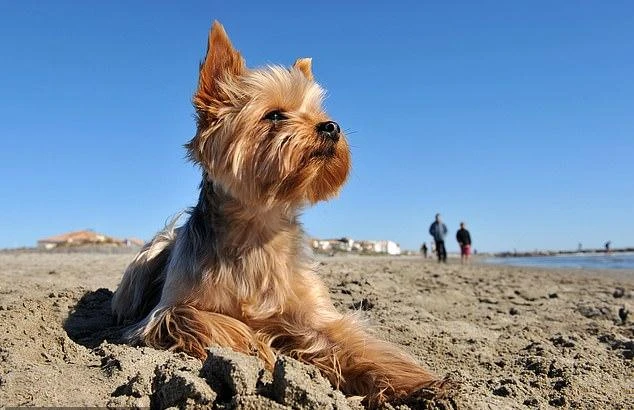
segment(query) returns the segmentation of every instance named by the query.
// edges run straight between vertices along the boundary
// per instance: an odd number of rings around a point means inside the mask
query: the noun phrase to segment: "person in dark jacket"
[[[469,231],[465,227],[465,223],[461,221],[460,228],[456,234],[456,238],[461,250],[461,263],[468,263],[471,251],[471,237]]]
[[[424,259],[427,259],[428,248],[426,244],[427,243],[423,243],[420,250],[423,255]]]
[[[444,242],[446,236],[448,232],[446,225],[442,222],[440,214],[436,214],[435,221],[431,225],[429,229],[429,234],[433,237],[435,242],[435,246],[438,258],[438,262],[447,262],[447,255]]]

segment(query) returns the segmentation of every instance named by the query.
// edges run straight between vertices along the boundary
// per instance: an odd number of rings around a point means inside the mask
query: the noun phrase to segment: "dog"
[[[206,56],[200,65],[198,86],[193,97],[197,118],[197,133],[185,146],[189,158],[203,169],[199,198],[183,225],[170,224],[145,245],[126,270],[112,301],[112,311],[118,322],[127,324],[126,337],[129,342],[186,353],[204,360],[207,346],[218,345],[261,358],[270,370],[277,354],[284,354],[316,366],[332,384],[346,394],[364,396],[367,405],[376,406],[386,401],[405,398],[422,390],[442,392],[446,381],[435,377],[397,347],[371,336],[354,316],[339,313],[332,304],[328,290],[313,270],[304,245],[304,235],[297,215],[303,207],[336,196],[350,173],[351,161],[349,146],[342,130],[322,109],[323,89],[314,81],[309,57],[298,59],[291,68],[275,66],[248,70],[241,55],[232,45],[222,25],[215,21],[210,31]]]

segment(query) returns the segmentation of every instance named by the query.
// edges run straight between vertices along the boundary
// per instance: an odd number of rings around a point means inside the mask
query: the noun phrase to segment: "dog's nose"
[[[336,122],[332,121],[321,122],[321,123],[317,124],[317,130],[322,137],[332,140],[334,142],[338,142],[340,135],[340,131],[341,131],[339,126]]]

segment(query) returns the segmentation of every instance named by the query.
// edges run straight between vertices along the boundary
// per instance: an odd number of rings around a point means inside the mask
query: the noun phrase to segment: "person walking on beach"
[[[424,259],[427,259],[428,248],[426,244],[427,243],[423,243],[421,247],[421,252],[423,255]]]
[[[438,262],[447,262],[447,255],[444,242],[448,231],[446,225],[442,221],[439,212],[435,217],[435,221],[431,225],[429,229],[429,234],[433,237],[435,242],[435,246],[438,258]]]
[[[463,264],[468,263],[471,251],[471,237],[469,231],[465,227],[465,223],[461,221],[460,228],[456,234],[456,238],[461,250],[461,263]]]

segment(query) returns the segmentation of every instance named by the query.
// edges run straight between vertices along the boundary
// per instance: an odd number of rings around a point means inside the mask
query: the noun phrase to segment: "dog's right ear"
[[[310,58],[300,58],[295,61],[293,68],[295,68],[299,69],[306,78],[311,81],[313,80],[312,67],[312,59]]]
[[[234,49],[223,27],[218,21],[214,21],[212,28],[209,34],[208,45],[206,56],[200,67],[198,87],[193,99],[194,104],[198,110],[203,110],[207,107],[214,101],[222,101],[223,97],[219,82],[241,75],[245,70],[245,64],[243,59],[238,51]]]

